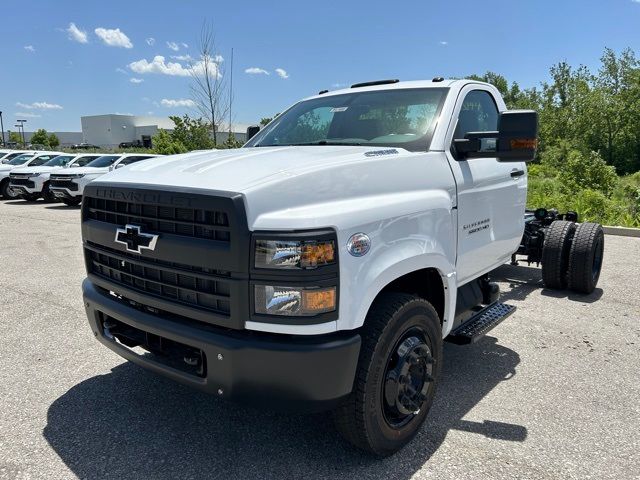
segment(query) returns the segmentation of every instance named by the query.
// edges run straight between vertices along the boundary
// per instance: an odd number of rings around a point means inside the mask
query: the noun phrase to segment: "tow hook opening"
[[[121,345],[137,355],[154,361],[192,375],[200,377],[206,377],[206,356],[201,350],[128,325],[104,314],[101,314],[102,318],[101,324],[104,337]]]

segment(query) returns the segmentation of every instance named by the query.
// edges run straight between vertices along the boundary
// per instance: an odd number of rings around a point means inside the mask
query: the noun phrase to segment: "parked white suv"
[[[55,197],[50,193],[49,186],[50,174],[66,168],[74,168],[83,167],[104,154],[100,153],[93,153],[89,154],[65,154],[57,156],[40,166],[34,166],[15,168],[10,173],[10,188],[24,200],[34,201],[41,197],[49,201],[54,200]]]
[[[86,165],[86,166],[63,172],[56,172],[51,174],[49,188],[53,195],[67,205],[71,206],[75,206],[80,204],[85,186],[92,181],[100,176],[105,174],[112,170],[121,168],[136,162],[153,158],[161,155],[132,153],[133,154],[110,154],[102,155]]]
[[[63,152],[37,151],[31,151],[18,155],[5,164],[0,164],[0,195],[5,199],[12,199],[17,197],[18,193],[14,192],[10,187],[10,172],[16,168],[31,166],[40,166],[44,164],[55,157],[63,154]]]

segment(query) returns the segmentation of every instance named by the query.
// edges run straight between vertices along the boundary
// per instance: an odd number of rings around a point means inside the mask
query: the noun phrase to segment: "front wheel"
[[[10,187],[10,183],[9,179],[5,179],[1,184],[0,182],[0,196],[5,199],[9,200],[18,198],[18,194],[15,193]]]
[[[357,447],[381,457],[390,455],[398,451],[417,434],[433,402],[442,362],[442,335],[439,317],[430,303],[414,294],[390,293],[381,294],[373,304],[365,322],[362,333],[362,344],[353,392],[334,413],[336,427],[345,438]]]

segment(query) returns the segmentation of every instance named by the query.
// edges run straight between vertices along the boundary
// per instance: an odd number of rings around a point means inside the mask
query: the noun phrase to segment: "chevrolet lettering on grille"
[[[140,226],[128,224],[123,228],[117,228],[115,238],[115,242],[125,245],[125,246],[128,251],[140,254],[143,249],[154,250],[158,239],[158,235],[143,233]]]

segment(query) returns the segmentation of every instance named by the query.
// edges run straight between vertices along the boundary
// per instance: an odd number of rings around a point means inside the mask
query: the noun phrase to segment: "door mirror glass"
[[[498,119],[498,131],[472,132],[466,133],[463,139],[455,139],[453,146],[459,160],[463,160],[475,158],[495,158],[502,162],[526,162],[534,160],[537,147],[538,120],[537,112],[530,110],[515,110],[500,113]]]

